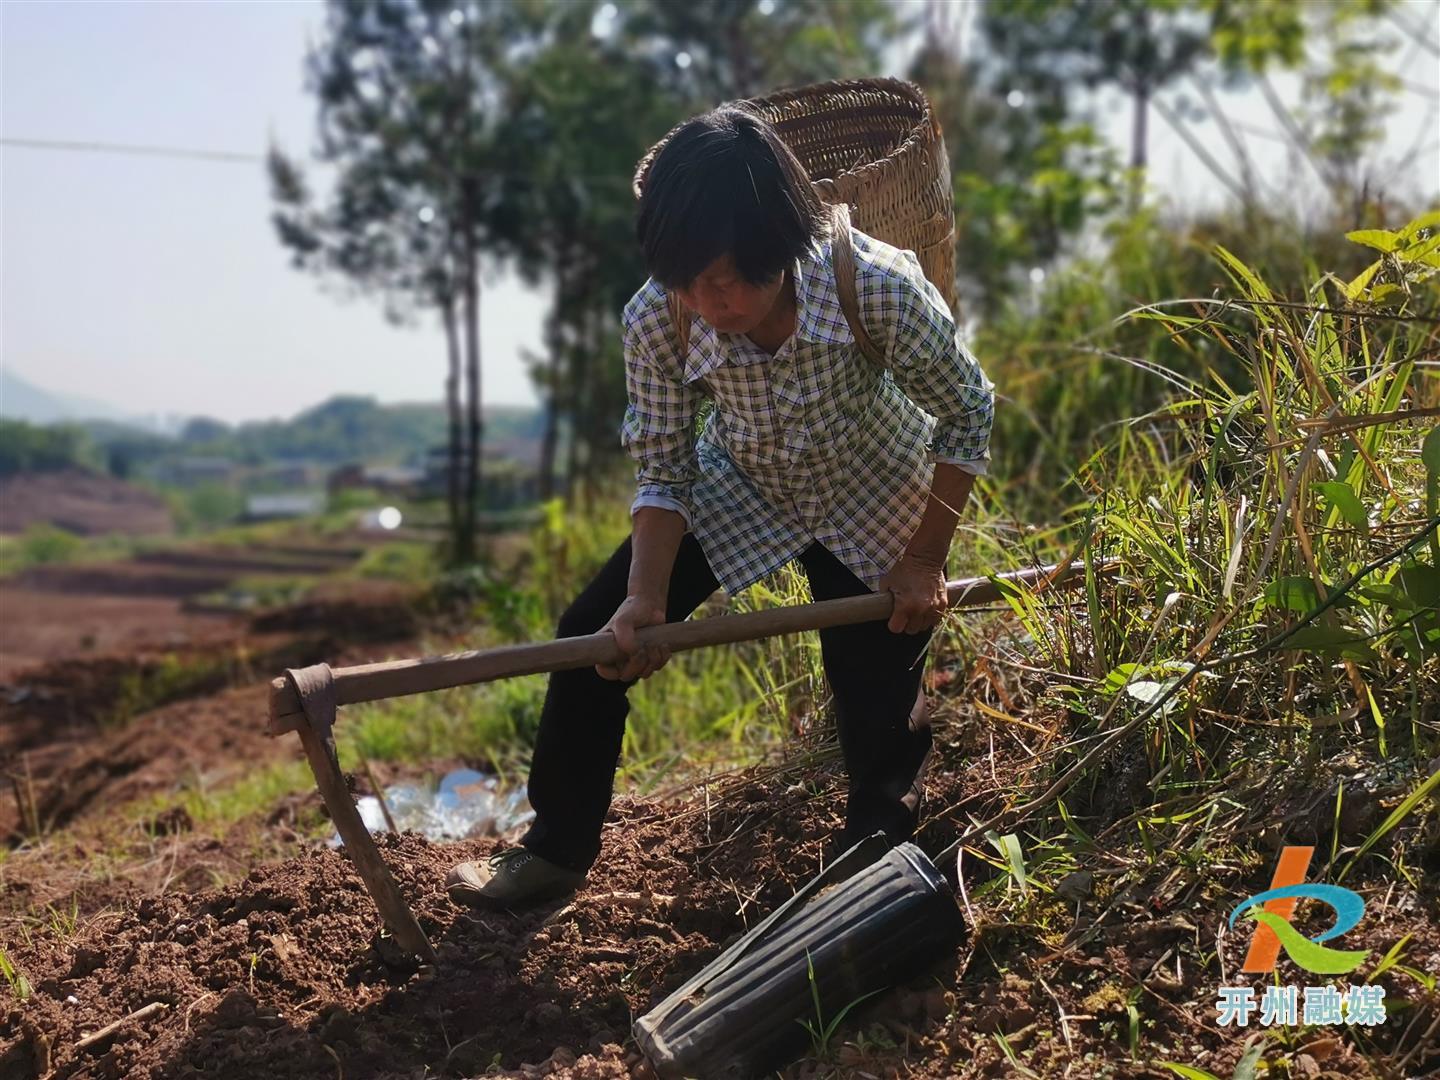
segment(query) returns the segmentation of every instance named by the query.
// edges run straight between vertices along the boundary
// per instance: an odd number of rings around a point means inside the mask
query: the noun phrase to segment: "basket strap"
[[[861,352],[873,363],[884,370],[885,364],[884,351],[869,334],[862,322],[859,307],[856,266],[850,230],[849,206],[843,202],[832,205],[832,235],[831,254],[838,296],[842,312]]]
[[[688,355],[691,324],[691,313],[674,291],[667,294],[667,303],[675,336],[675,342],[683,369],[684,358]]]

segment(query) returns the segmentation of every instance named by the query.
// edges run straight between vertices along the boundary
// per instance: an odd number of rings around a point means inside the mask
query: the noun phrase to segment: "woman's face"
[[[785,279],[783,272],[766,284],[759,286],[749,284],[736,270],[731,256],[725,253],[708,265],[688,287],[675,290],[683,303],[717,331],[730,334],[746,334],[762,322],[779,300]]]

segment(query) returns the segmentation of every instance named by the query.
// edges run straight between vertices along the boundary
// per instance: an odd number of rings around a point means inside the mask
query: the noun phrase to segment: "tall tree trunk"
[[[754,79],[751,72],[751,58],[753,51],[746,40],[742,26],[743,14],[737,14],[730,21],[726,29],[728,55],[733,83],[727,96],[742,98],[751,96]]]
[[[467,186],[464,220],[464,307],[468,422],[467,439],[468,457],[465,488],[465,516],[467,547],[464,561],[474,561],[476,554],[476,540],[483,462],[482,452],[483,432],[480,370],[478,253],[475,239],[477,198],[472,180]]]
[[[584,396],[586,401],[586,436],[584,440],[584,471],[587,509],[591,506],[601,479],[601,468],[606,459],[605,453],[611,434],[611,414],[605,389],[605,364],[592,361],[588,367]],[[602,357],[606,355],[602,338],[605,328],[603,308],[605,294],[592,292],[585,300],[584,330],[585,350],[592,357]],[[592,269],[589,280],[600,281],[597,258],[597,267]]]
[[[555,462],[558,437],[558,404],[556,398],[556,388],[552,381],[545,404],[544,426],[542,438],[540,459],[538,469],[538,498],[542,501],[546,501],[554,497],[555,483]],[[552,377],[558,368],[558,360],[552,356],[551,367]]]
[[[1147,163],[1147,124],[1150,99],[1150,86],[1142,82],[1135,87],[1132,94],[1133,108],[1130,165],[1133,172],[1129,188],[1129,207],[1132,211],[1138,209],[1143,193]]]
[[[448,422],[447,499],[452,557],[458,559],[462,536],[461,478],[465,454],[462,433],[462,409],[460,395],[461,352],[456,320],[454,296],[451,291],[442,302],[442,318],[446,335],[448,354],[448,369],[445,384]]]
[[[549,353],[549,371],[538,481],[540,500],[547,500],[553,497],[555,489],[555,475],[560,405],[560,389],[563,377],[563,338],[561,328],[566,299],[566,262],[563,258],[557,261],[556,274],[556,296],[555,309],[548,321],[547,330],[547,346]]]
[[[1133,108],[1131,150],[1130,164],[1132,168],[1143,170],[1147,167],[1147,126],[1150,89],[1148,85],[1142,84],[1136,88],[1133,97]]]
[[[588,510],[593,504],[595,476],[594,472],[596,427],[596,418],[601,406],[596,399],[595,373],[601,365],[596,361],[599,356],[594,330],[594,299],[587,295],[581,301],[580,327],[581,331],[580,348],[587,358],[584,382],[576,386],[583,404],[583,415],[578,426],[580,450],[580,468],[581,509]]]
[[[585,391],[592,358],[585,335],[585,301],[582,283],[586,280],[583,268],[585,256],[579,244],[570,244],[570,257],[574,265],[582,266],[582,270],[572,278],[565,318],[570,327],[568,347],[567,413],[569,418],[566,476],[566,502],[572,505],[581,486],[581,451],[587,430],[586,416],[589,405]]]

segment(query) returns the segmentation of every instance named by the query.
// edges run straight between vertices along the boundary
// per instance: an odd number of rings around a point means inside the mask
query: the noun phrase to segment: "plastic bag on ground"
[[[412,784],[396,784],[385,788],[384,797],[399,832],[414,831],[433,841],[453,841],[488,835],[499,835],[529,823],[534,816],[523,787],[507,791],[500,790],[497,778],[471,769],[457,769],[445,775],[436,788]],[[372,832],[385,832],[388,828],[380,800],[372,795],[357,799],[357,808],[364,824]],[[343,843],[337,832],[329,841],[330,847],[341,847]]]

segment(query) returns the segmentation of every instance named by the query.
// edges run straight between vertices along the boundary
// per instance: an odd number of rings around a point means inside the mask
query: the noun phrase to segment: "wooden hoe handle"
[[[619,662],[624,656],[610,631],[603,633],[438,656],[383,662],[333,670],[335,705],[360,703],[519,676]],[[893,594],[881,592],[748,613],[704,618],[643,628],[636,634],[639,644],[663,644],[673,652],[850,624],[888,620],[893,610]],[[1002,581],[1034,589],[1083,582],[1085,565],[1078,561],[1065,566],[1053,565],[985,577],[961,579],[947,583],[948,607],[975,606],[1000,599]],[[283,677],[272,680],[269,703],[269,734],[278,735],[297,730],[302,708],[294,687]],[[1097,564],[1096,573],[1113,573],[1119,564],[1113,561]]]

